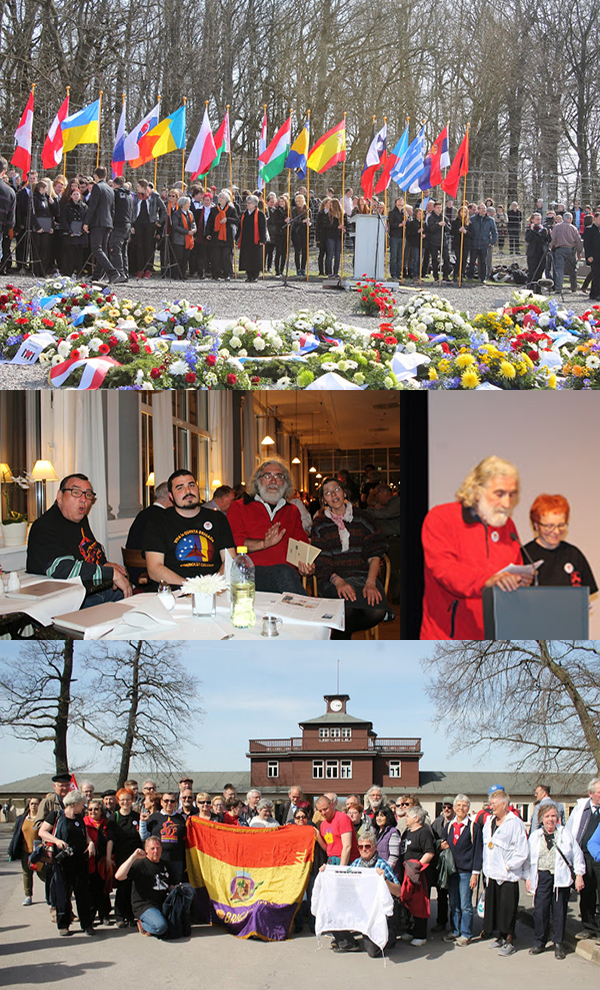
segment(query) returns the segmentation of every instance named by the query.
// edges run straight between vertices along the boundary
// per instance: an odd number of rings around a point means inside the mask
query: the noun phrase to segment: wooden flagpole
[[[103,91],[100,89],[99,94],[98,124],[97,156],[96,167],[100,166],[99,165],[100,155],[100,139],[101,123],[102,101]]]
[[[419,285],[423,284],[422,283],[423,252],[423,237],[424,217],[423,206],[424,194],[422,189],[421,192],[421,216],[420,239],[420,248],[419,271]],[[423,118],[422,123],[424,127],[425,120]]]
[[[64,152],[63,157],[63,174],[66,180],[66,166],[67,154],[68,153]],[[70,86],[66,86],[66,94],[68,98],[70,95]]]
[[[441,254],[438,280],[440,284],[443,278],[444,238],[447,223],[446,218],[446,191],[443,189],[442,213],[444,226],[442,226],[441,243]],[[447,135],[449,132],[450,122],[448,120],[447,125]],[[448,172],[446,168],[444,178]]]
[[[182,185],[185,184],[185,145],[182,150],[182,162],[181,166],[182,170]],[[187,98],[185,95],[183,98],[183,104],[185,108],[187,102]],[[183,195],[183,188],[182,193]]]
[[[404,225],[403,230],[402,251],[401,262],[401,277],[400,281],[403,285],[404,277],[404,264],[405,256],[406,234],[406,225],[407,221],[406,206],[406,202],[407,190],[401,190],[403,194],[403,221]],[[410,117],[406,116],[407,127],[410,122]]]
[[[345,190],[345,183],[346,185],[345,174],[346,159],[345,156],[342,165],[342,194],[341,198],[342,220],[341,228],[345,227],[345,212],[344,208]],[[340,276],[343,280],[344,274],[344,253],[345,231],[342,228],[341,242],[341,253]],[[344,130],[345,132],[346,111],[343,115],[344,119]]]
[[[464,232],[461,231],[461,241],[459,267],[459,287],[461,287],[462,283],[463,251],[464,251]],[[464,211],[466,204],[466,181],[467,175],[464,176],[463,195],[463,205],[461,226],[464,226]],[[468,136],[470,124],[467,123],[466,131]]]
[[[384,191],[385,226],[385,238],[384,242],[385,246],[384,259],[384,276],[387,280],[388,274],[388,261],[389,239],[389,233],[387,217],[388,213],[387,186]],[[385,128],[387,123],[387,118],[385,115],[383,118],[384,124]]]
[[[154,191],[156,191],[157,179],[157,158],[155,158],[154,161],[155,162],[154,167]],[[161,94],[159,94],[158,97],[159,117],[160,121],[160,110]]]
[[[229,113],[230,105],[226,104],[227,118],[227,130],[229,149],[229,167],[231,204],[233,205],[234,201],[232,174],[232,163],[231,140],[230,126]],[[234,278],[237,278],[237,261],[235,251],[235,239],[234,237],[233,252],[233,260]]]

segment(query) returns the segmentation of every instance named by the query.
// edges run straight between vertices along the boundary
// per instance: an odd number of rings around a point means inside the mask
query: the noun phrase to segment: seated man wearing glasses
[[[304,532],[300,513],[295,505],[290,504],[288,497],[295,490],[288,468],[280,460],[270,460],[259,466],[250,480],[246,496],[231,503],[227,515],[236,547],[245,546],[256,567],[256,590],[271,592],[291,592],[302,595],[306,594],[300,576],[314,573],[314,564],[306,565],[300,562],[298,568],[286,562],[289,540],[294,539],[301,542],[308,542]]]
[[[113,602],[132,595],[132,590],[126,571],[121,565],[107,561],[104,548],[94,537],[87,517],[96,497],[88,478],[84,475],[76,473],[68,476],[61,481],[56,501],[50,508],[32,524],[29,532],[26,571],[30,573],[47,575],[52,578],[65,579],[79,577],[86,588],[87,594],[82,605],[82,609],[106,602]]]

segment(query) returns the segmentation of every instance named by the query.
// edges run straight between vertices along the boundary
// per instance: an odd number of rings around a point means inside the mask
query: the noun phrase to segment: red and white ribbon
[[[73,371],[83,366],[84,370],[77,388],[79,390],[96,389],[100,388],[109,369],[114,366],[120,366],[119,362],[109,357],[78,359],[71,358],[52,368],[50,372],[50,379],[53,387],[61,387]]]

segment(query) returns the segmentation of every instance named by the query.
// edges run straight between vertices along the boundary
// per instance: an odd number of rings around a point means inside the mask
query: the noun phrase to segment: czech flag
[[[100,114],[100,99],[64,119],[61,125],[64,151],[69,152],[79,145],[84,144],[97,144],[99,140]]]
[[[207,822],[193,816],[187,821],[187,867],[190,884],[194,887],[199,905],[208,907],[211,920],[239,938],[255,936],[267,941],[280,941],[289,938],[296,913],[301,903],[308,883],[314,850],[314,830],[293,825],[270,829],[243,828]]]

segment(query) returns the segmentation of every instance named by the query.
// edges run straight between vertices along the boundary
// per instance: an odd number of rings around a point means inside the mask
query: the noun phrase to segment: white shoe
[[[419,947],[423,946],[427,944],[427,940],[425,939],[413,938],[410,943],[411,945]]]
[[[32,904],[32,897],[30,896],[26,896],[22,903],[23,906],[28,906]]]

